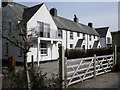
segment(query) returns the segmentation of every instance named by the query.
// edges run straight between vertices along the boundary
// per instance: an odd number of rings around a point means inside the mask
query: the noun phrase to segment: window
[[[73,39],[73,32],[70,31],[70,39]]]
[[[89,35],[89,39],[91,42],[91,35]]]
[[[44,32],[43,30],[44,34],[44,37],[50,38],[50,24],[48,24],[44,23]]]
[[[62,38],[62,30],[58,30],[58,37]]]
[[[8,43],[6,43],[6,55],[8,55]]]
[[[22,49],[20,47],[20,56],[22,56]],[[22,46],[22,43],[20,43],[20,46]]]
[[[90,50],[91,49],[91,45],[89,45]]]
[[[94,38],[95,40],[95,36],[94,34]]]
[[[73,49],[73,44],[70,44],[70,48]]]
[[[50,24],[45,23],[41,22],[38,22],[38,33],[40,30],[40,37],[43,37],[50,38]]]
[[[84,44],[82,48],[83,48],[84,51],[85,49],[85,45]]]
[[[77,36],[80,37],[80,33],[78,31]]]
[[[85,40],[85,34],[83,34],[83,40]]]
[[[41,43],[40,46],[41,55],[47,55],[47,44],[45,43]]]
[[[111,43],[111,41],[109,37],[107,37],[107,43]]]

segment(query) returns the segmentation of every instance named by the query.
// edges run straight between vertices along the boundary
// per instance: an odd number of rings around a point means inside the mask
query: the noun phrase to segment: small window
[[[77,36],[80,37],[80,33],[78,31]]]
[[[73,49],[73,44],[70,44],[70,48]]]
[[[89,39],[91,42],[91,35],[89,35]]]
[[[109,37],[107,37],[107,43],[109,44],[111,41]]]
[[[47,44],[45,43],[41,43],[40,46],[41,55],[47,55]]]
[[[58,37],[62,38],[62,30],[58,30]]]
[[[95,36],[94,34],[94,38],[95,40]]]
[[[89,47],[91,50],[91,45]]]
[[[70,31],[70,39],[73,39],[73,32]]]
[[[84,51],[85,49],[85,45],[84,44],[82,48],[83,48]]]
[[[6,55],[8,55],[8,43],[6,43]]]
[[[85,34],[83,34],[83,40],[85,40]]]

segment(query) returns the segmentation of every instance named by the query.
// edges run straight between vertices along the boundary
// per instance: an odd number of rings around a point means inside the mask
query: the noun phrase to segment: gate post
[[[15,74],[16,70],[16,57],[14,56],[12,56],[12,68],[11,73],[14,74]]]
[[[64,46],[60,46],[59,49],[59,72],[60,84],[60,88],[65,88],[66,86],[66,82],[65,77],[66,79],[66,73],[65,75],[66,71],[66,65],[65,67],[66,63],[65,65],[66,60],[65,62],[64,50]]]
[[[96,77],[96,54],[94,54],[94,77]]]
[[[117,63],[117,45],[114,45],[113,51],[114,59],[114,67]]]

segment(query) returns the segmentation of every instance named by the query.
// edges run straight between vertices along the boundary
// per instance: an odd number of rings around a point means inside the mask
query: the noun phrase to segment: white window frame
[[[70,49],[73,49],[73,44],[70,44]],[[71,46],[72,46],[72,47],[71,48]]]
[[[58,32],[58,37],[62,38],[62,30],[59,29]]]
[[[92,35],[89,35],[89,41],[92,41]]]
[[[70,31],[70,39],[73,39],[73,33],[74,32]]]
[[[109,37],[107,37],[107,44],[110,44],[111,42],[111,38]]]
[[[47,43],[40,43],[40,54],[44,56],[47,56],[48,52],[47,47]],[[42,46],[42,44],[43,44],[43,45]]]

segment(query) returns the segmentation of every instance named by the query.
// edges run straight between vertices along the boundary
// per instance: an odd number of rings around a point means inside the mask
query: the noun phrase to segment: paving
[[[109,73],[97,76],[97,77],[89,79],[79,83],[69,86],[68,88],[116,88],[120,87],[120,72],[109,72]],[[40,67],[43,73],[47,72],[47,77],[50,78],[53,73],[56,74],[58,74],[59,68],[59,62],[57,61],[53,61],[55,62],[51,62],[43,63],[41,64]]]

